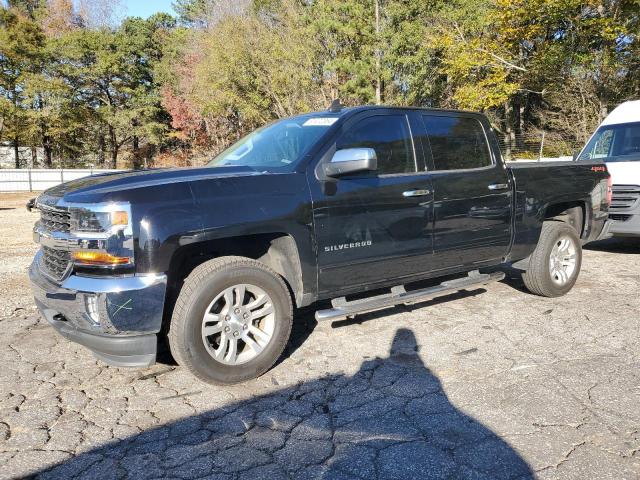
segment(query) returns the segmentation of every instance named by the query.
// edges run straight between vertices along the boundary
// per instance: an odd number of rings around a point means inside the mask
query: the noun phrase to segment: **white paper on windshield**
[[[338,120],[338,118],[336,117],[316,117],[318,118],[313,118],[309,119],[303,123],[303,126],[330,126]]]

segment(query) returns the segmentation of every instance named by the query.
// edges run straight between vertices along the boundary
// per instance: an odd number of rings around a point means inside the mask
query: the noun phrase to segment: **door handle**
[[[403,197],[412,197],[427,196],[431,194],[431,191],[427,189],[415,189],[417,190],[412,190],[404,191],[403,193]]]
[[[502,184],[492,184],[488,186],[488,189],[494,191],[501,190],[505,190],[509,188],[509,185],[504,183],[500,183]]]

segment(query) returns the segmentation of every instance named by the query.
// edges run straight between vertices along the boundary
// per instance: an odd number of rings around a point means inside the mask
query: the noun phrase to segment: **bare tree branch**
[[[521,71],[526,73],[527,69],[521,66],[516,65],[500,56],[492,52],[480,47],[476,47],[473,49],[479,52],[484,53],[490,56],[505,66],[512,69]],[[453,22],[454,27],[458,33],[460,39],[464,44],[469,45],[465,38],[463,33],[457,22]]]

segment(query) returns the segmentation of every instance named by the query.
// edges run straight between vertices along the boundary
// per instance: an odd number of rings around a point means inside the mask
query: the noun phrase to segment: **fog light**
[[[77,263],[85,265],[122,265],[130,263],[131,259],[128,257],[122,257],[114,256],[105,252],[86,250],[79,250],[72,253],[72,257]]]
[[[89,318],[92,322],[96,326],[100,325],[100,321],[98,309],[98,303],[96,295],[85,295],[85,310]]]

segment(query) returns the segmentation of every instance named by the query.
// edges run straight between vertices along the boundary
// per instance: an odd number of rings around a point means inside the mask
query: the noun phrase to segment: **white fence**
[[[515,158],[511,161],[507,161],[508,163],[515,162],[545,162],[572,161],[574,160],[573,156],[561,156],[559,157],[545,157],[529,159],[523,158]]]
[[[0,192],[37,191],[41,191],[67,181],[102,173],[117,172],[122,170],[98,169],[0,169]]]

